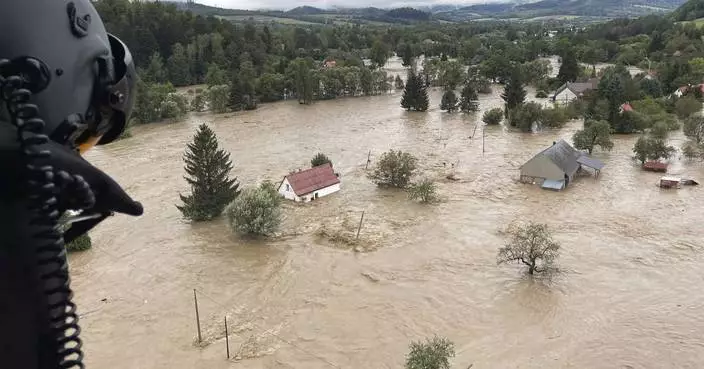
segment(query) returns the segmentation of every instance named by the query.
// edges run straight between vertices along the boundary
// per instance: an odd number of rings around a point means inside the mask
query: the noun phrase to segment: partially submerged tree
[[[450,358],[455,356],[454,344],[446,338],[435,337],[424,342],[419,341],[410,343],[410,351],[406,359],[405,369],[450,369]]]
[[[319,153],[315,155],[311,161],[311,167],[315,167],[328,163],[332,164],[331,160],[324,154],[323,153]]]
[[[231,228],[234,232],[242,235],[259,236],[268,236],[274,234],[280,225],[282,217],[280,206],[281,198],[272,183],[267,181],[263,183],[258,187],[251,187],[244,190],[233,202],[229,204],[225,210],[226,217]]]
[[[404,92],[401,103],[401,106],[407,110],[423,111],[427,111],[429,104],[429,100],[427,90],[425,84],[420,76],[415,72],[414,67],[409,70]]]
[[[488,125],[496,125],[500,124],[504,117],[504,114],[502,109],[498,108],[495,108],[488,111],[487,111],[483,114],[482,121]]]
[[[667,146],[664,139],[651,137],[643,135],[636,142],[633,149],[636,159],[643,163],[647,160],[669,159],[677,150],[671,146]]]
[[[75,239],[71,242],[65,245],[67,251],[72,252],[78,252],[87,250],[92,247],[92,241],[89,235],[86,233]]]
[[[543,272],[552,266],[559,254],[559,244],[553,240],[547,225],[530,222],[527,224],[514,224],[509,227],[508,232],[511,238],[505,246],[499,249],[497,257],[497,263],[500,264],[512,262],[518,262],[528,266],[528,273],[532,275],[537,272]]]
[[[522,105],[525,101],[526,95],[526,91],[523,85],[522,79],[518,70],[515,70],[506,84],[503,92],[501,96],[505,103],[506,112],[506,116],[509,116],[510,112],[515,109]]]
[[[584,129],[576,132],[573,136],[573,141],[576,149],[587,150],[589,154],[592,154],[594,148],[598,145],[601,149],[610,150],[614,147],[610,135],[611,128],[609,123],[605,121],[589,121],[589,120],[584,123]]]
[[[448,90],[444,92],[441,100],[440,109],[451,113],[457,110],[458,106],[458,102],[457,97],[453,90]]]
[[[227,111],[228,105],[228,99],[230,96],[230,87],[227,85],[218,85],[212,87],[208,89],[208,100],[210,108],[213,112],[218,113],[223,113]]]
[[[686,97],[679,98],[675,104],[675,111],[677,115],[680,119],[684,119],[695,113],[702,111],[702,103],[695,98],[695,97],[691,95],[684,96]]]
[[[519,128],[522,132],[531,132],[534,124],[540,123],[542,116],[542,107],[540,104],[533,102],[529,102],[516,108],[509,117],[509,124],[513,127]]]
[[[409,153],[391,150],[382,154],[373,172],[369,177],[379,186],[385,186],[401,188],[407,187],[412,177],[415,173],[417,166],[417,159]]]
[[[474,112],[479,111],[479,105],[478,96],[476,90],[474,86],[470,81],[464,87],[461,93],[460,106],[460,110],[465,113],[470,112]]]
[[[687,137],[691,139],[698,144],[702,143],[704,140],[704,116],[696,114],[687,118],[684,122],[683,128],[683,132]]]
[[[201,123],[192,143],[187,145],[187,150],[184,156],[186,176],[185,178],[191,188],[191,194],[187,196],[180,195],[183,205],[177,207],[187,219],[194,221],[203,221],[212,219],[220,215],[227,204],[236,198],[239,193],[239,185],[236,178],[230,179],[229,174],[233,167],[229,153],[219,148],[216,134],[206,125]]]
[[[418,200],[423,203],[427,203],[435,201],[437,198],[437,192],[435,183],[430,179],[427,178],[411,185],[408,191],[409,193],[409,198],[412,200]]]

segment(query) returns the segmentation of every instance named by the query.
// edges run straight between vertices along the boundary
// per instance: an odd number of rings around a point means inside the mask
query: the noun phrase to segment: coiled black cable
[[[71,289],[64,242],[59,223],[61,214],[58,196],[62,194],[70,193],[69,198],[80,199],[71,203],[77,208],[84,209],[92,207],[95,202],[95,197],[86,181],[79,176],[74,176],[62,171],[56,171],[49,163],[52,153],[40,146],[49,142],[48,136],[43,133],[45,123],[38,115],[38,107],[28,102],[32,94],[25,86],[24,80],[20,76],[0,77],[0,92],[16,129],[25,171],[26,187],[29,193],[29,204],[32,215],[30,223],[42,229],[31,237],[39,243],[36,249],[36,260],[43,294],[46,300],[51,333],[56,345],[56,367],[64,369],[73,368],[84,368],[82,346],[76,306],[72,301],[73,293]],[[0,59],[0,69],[10,61]]]

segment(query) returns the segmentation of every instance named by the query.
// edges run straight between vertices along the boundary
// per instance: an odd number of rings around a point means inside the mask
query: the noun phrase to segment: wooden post
[[[485,140],[484,127],[483,125],[482,132],[482,156],[484,155],[485,151]]]
[[[368,166],[370,162],[371,149],[368,154],[368,158],[365,168],[366,171],[368,168]]]
[[[225,327],[225,331],[226,345],[227,359],[230,359],[229,340],[228,327],[227,322],[227,318],[226,315],[224,319]]]
[[[197,298],[196,289],[193,290],[194,294],[194,299],[195,309],[196,319],[198,334],[198,342],[201,343],[202,341],[202,337],[200,324],[199,317],[198,303]]]
[[[358,240],[361,229],[364,217],[365,211],[363,211],[358,228],[358,229],[356,236],[356,240],[357,238]]]

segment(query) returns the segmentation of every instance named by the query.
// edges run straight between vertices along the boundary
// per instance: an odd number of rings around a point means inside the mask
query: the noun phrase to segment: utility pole
[[[193,290],[194,295],[194,299],[195,309],[197,328],[198,334],[198,342],[201,343],[202,341],[201,329],[200,325],[199,316],[198,303],[197,298],[196,289]]]

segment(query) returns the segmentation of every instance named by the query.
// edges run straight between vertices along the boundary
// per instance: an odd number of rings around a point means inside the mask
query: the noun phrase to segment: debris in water
[[[373,282],[379,282],[380,280],[377,276],[370,272],[362,272],[361,274],[369,280]]]

